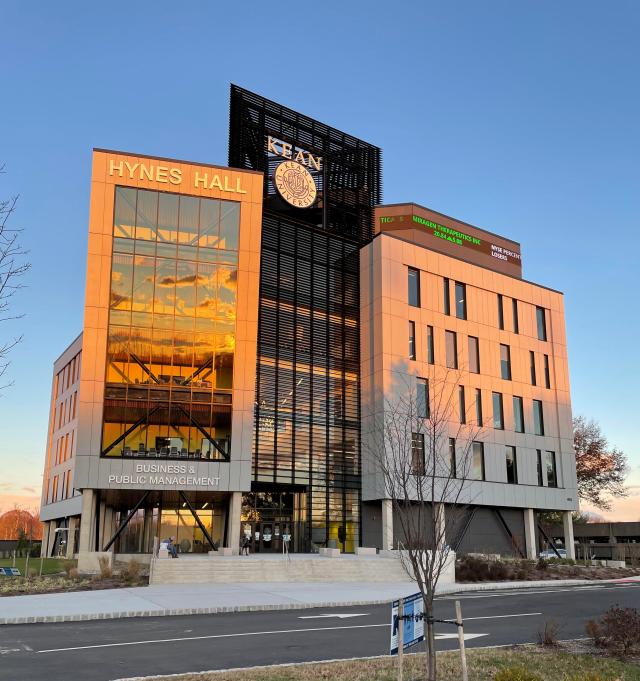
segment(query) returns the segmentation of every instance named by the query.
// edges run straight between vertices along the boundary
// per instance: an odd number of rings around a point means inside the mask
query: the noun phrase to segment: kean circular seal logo
[[[294,207],[303,208],[309,207],[315,202],[317,194],[317,189],[313,177],[303,165],[294,161],[284,161],[277,166],[273,176],[274,184],[278,192],[285,201]]]

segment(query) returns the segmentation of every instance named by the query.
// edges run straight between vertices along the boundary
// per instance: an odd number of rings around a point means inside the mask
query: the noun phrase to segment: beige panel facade
[[[572,437],[570,393],[564,316],[563,295],[557,291],[436,251],[406,240],[406,235],[396,231],[380,233],[361,252],[361,353],[362,381],[363,502],[386,497],[375,454],[388,400],[405,390],[414,390],[416,377],[465,386],[467,422],[475,420],[475,389],[481,390],[483,424],[474,438],[485,443],[485,479],[467,484],[461,501],[478,505],[542,509],[575,510],[578,506]],[[459,370],[453,372],[445,367],[445,331],[456,332]],[[408,267],[419,271],[420,307],[408,305]],[[508,445],[517,448],[517,484],[508,484],[504,450]],[[504,429],[493,428],[492,399],[492,392],[503,394]],[[455,282],[466,284],[466,320],[456,317]],[[469,371],[468,336],[479,340],[480,373]],[[550,485],[544,468],[546,452],[556,453],[557,487]],[[524,432],[516,432],[513,409],[513,396],[521,397],[524,410]],[[543,403],[544,435],[534,435],[533,400]],[[510,348],[511,380],[501,378],[500,344]],[[547,341],[538,339],[536,308],[545,309]],[[415,360],[409,359],[409,320],[415,323]],[[428,362],[427,327],[433,327],[434,364]],[[444,314],[444,279],[450,280],[450,314]],[[499,329],[498,294],[502,295],[505,329]],[[512,299],[517,300],[518,333],[514,327]],[[538,474],[537,451],[542,452],[543,468],[541,479]],[[545,382],[545,355],[549,361],[550,387]],[[457,417],[450,425],[450,436],[461,428]],[[532,385],[531,356],[535,361],[536,385]],[[397,214],[408,213],[407,208],[395,207]]]

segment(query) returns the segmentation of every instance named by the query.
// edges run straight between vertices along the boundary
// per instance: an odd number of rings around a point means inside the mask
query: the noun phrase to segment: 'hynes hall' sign
[[[171,485],[183,487],[208,486],[219,486],[219,477],[198,476],[194,465],[181,464],[172,464],[138,463],[135,467],[135,474],[111,474],[108,479],[109,483],[153,486],[164,486]]]
[[[176,186],[182,186],[184,178],[182,169],[178,167],[163,165],[155,163],[120,161],[109,159],[109,176],[113,176],[138,181],[146,180],[158,183],[164,183]],[[238,194],[246,194],[247,190],[243,189],[241,185],[241,179],[238,175],[234,180],[229,174],[209,168],[203,168],[194,171],[192,189],[206,189]]]
[[[267,136],[266,141],[266,150],[268,154],[281,157],[285,160],[278,165],[273,174],[273,183],[280,196],[289,204],[297,208],[308,208],[315,202],[317,195],[317,189],[315,181],[308,168],[322,171],[322,157],[316,156],[289,143]]]
[[[404,227],[411,228],[420,225],[435,237],[457,246],[463,246],[486,254],[499,260],[519,264],[522,256],[517,252],[460,231],[432,221],[428,219],[414,214],[415,215],[403,215],[380,217],[380,224],[383,226],[392,224],[396,227]]]

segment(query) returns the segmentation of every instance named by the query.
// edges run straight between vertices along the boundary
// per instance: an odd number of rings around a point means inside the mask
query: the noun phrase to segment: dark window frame
[[[545,436],[544,411],[543,404],[542,400],[533,399],[534,429],[534,434],[538,436]]]
[[[499,430],[504,430],[504,415],[503,394],[499,392],[493,391],[492,394],[493,422],[494,429]],[[496,418],[496,403],[498,406],[499,422]]]
[[[445,359],[446,367],[452,369],[456,370],[459,368],[458,359],[457,332],[449,330],[445,330]],[[447,342],[449,338],[453,338],[453,365],[450,364],[449,347],[449,343]]]
[[[502,294],[497,294],[498,318],[498,326],[500,330],[504,330],[504,311],[503,298]]]
[[[520,433],[525,433],[524,405],[523,398],[520,396],[513,395],[514,428],[515,432]],[[516,405],[519,405],[517,410]]]
[[[519,334],[519,325],[518,304],[518,300],[514,298],[512,300],[513,326],[513,330],[515,334]]]
[[[421,297],[420,274],[420,270],[412,267],[408,267],[408,278],[407,282],[408,286],[408,303],[410,306],[420,308],[421,306]],[[415,302],[412,302],[412,293],[415,293]],[[415,285],[415,290],[412,291],[412,281]]]
[[[501,378],[504,380],[512,380],[510,346],[506,344],[500,343],[500,356]],[[506,359],[503,359],[502,355],[503,353],[503,349],[506,349]]]
[[[480,365],[479,338],[474,336],[469,335],[468,338],[469,369],[470,373],[480,374],[481,370]],[[474,361],[472,361],[472,357]]]
[[[443,299],[444,315],[450,316],[451,312],[450,299],[450,280],[446,276],[443,280]]]
[[[408,347],[409,359],[416,362],[417,355],[416,348],[415,321],[409,320],[408,324],[409,336],[408,343]]]
[[[536,317],[537,331],[538,339],[545,342],[548,340],[546,317],[546,309],[540,306],[536,306]]]
[[[455,281],[454,289],[456,312],[456,318],[463,320],[467,320],[467,301],[466,284],[461,282]],[[462,293],[462,297],[459,299],[459,293]]]
[[[426,473],[425,446],[425,438],[423,433],[412,432],[411,437],[411,451],[410,474],[416,476],[424,476]]]
[[[434,327],[431,325],[427,325],[427,362],[433,365],[435,362],[434,335]]]
[[[507,484],[518,484],[517,450],[515,446],[511,445],[505,445],[505,461],[507,473]],[[513,457],[511,466],[511,468],[509,464],[510,458],[510,454]],[[510,477],[510,471],[512,475]]]

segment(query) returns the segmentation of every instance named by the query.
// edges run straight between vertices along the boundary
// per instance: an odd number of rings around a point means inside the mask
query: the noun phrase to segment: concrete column
[[[446,526],[445,507],[443,503],[437,503],[434,510],[435,514],[434,523],[435,523],[434,530],[435,538],[438,545],[434,548],[438,551],[442,551],[446,543]]]
[[[82,510],[78,553],[86,553],[95,551],[94,539],[95,525],[95,493],[93,489],[84,489],[82,493]]]
[[[381,503],[382,539],[382,550],[393,550],[393,509],[392,500],[388,499],[384,499]]]
[[[67,559],[72,559],[74,555],[76,547],[75,546],[75,532],[77,525],[78,520],[76,516],[69,517],[67,537],[66,554]]]
[[[53,529],[54,521],[49,521],[43,524],[46,526],[44,527],[41,548],[41,553],[43,557],[50,557],[50,547],[52,542],[51,537],[53,533]]]
[[[536,534],[536,527],[534,510],[530,508],[525,508],[523,513],[524,513],[525,548],[525,554],[528,559],[533,560],[537,559]]]
[[[229,501],[228,534],[226,538],[226,547],[231,549],[233,555],[239,554],[239,549],[241,522],[241,516],[242,492],[232,492]]]
[[[573,526],[572,511],[565,511],[563,514],[563,523],[565,547],[568,559],[571,559],[575,560],[575,550]]]
[[[115,516],[113,507],[104,505],[104,508],[101,503],[101,512],[103,520],[102,525],[102,534],[100,540],[100,550],[104,549],[103,548],[113,535],[115,531],[114,522]],[[115,547],[111,546],[110,550],[113,551]]]
[[[143,538],[142,552],[152,552],[153,548],[153,543],[151,535],[152,531],[153,515],[153,508],[145,508],[144,513]]]

